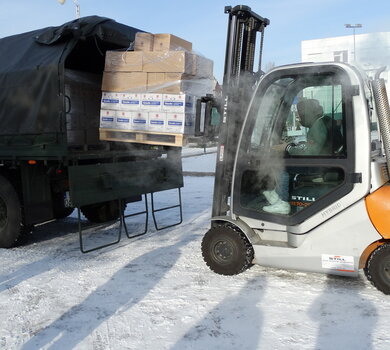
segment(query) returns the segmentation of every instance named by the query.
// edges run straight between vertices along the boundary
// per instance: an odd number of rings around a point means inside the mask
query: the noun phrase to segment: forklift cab
[[[351,204],[366,194],[369,187],[369,177],[362,177],[369,164],[369,139],[368,112],[364,99],[364,91],[359,91],[359,78],[351,67],[338,64],[304,64],[276,69],[262,78],[252,99],[242,130],[235,162],[235,169],[232,190],[232,213],[234,217],[247,218],[253,228],[275,228],[279,230],[303,233],[318,225],[324,219],[332,216],[345,206],[340,201]],[[318,101],[323,113],[320,119],[327,124],[327,142],[329,146],[326,152],[312,146],[313,141],[310,137],[310,129],[300,123],[297,108],[298,103],[309,99]],[[290,204],[289,213],[266,212],[263,208],[269,204],[262,192],[274,190]],[[357,169],[356,157],[365,157],[365,162],[358,162],[361,169]],[[285,150],[277,150],[280,143],[288,145]],[[355,148],[355,138],[359,134],[359,143]],[[333,208],[330,215],[324,214],[329,208]],[[359,104],[366,107],[356,109]],[[304,227],[300,224],[307,221]],[[360,125],[358,132],[354,131]]]

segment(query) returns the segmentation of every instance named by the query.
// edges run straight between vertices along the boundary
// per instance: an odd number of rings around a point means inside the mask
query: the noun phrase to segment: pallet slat
[[[147,131],[125,130],[109,129],[99,128],[100,140],[109,141],[114,141],[155,145],[173,146],[180,147],[184,146],[185,139],[183,134],[163,133],[153,132]]]

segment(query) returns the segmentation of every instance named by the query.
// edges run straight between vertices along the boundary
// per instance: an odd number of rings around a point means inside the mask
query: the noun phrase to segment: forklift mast
[[[232,180],[234,161],[239,135],[252,92],[252,88],[262,73],[261,68],[262,50],[264,33],[264,29],[270,22],[267,18],[263,18],[252,11],[249,6],[238,5],[233,8],[229,6],[225,7],[225,13],[229,14],[222,96],[222,104],[220,110],[222,117],[219,132],[213,203],[212,217],[226,215],[228,208],[228,201]],[[258,32],[261,34],[258,67],[258,72],[254,71],[256,41]]]

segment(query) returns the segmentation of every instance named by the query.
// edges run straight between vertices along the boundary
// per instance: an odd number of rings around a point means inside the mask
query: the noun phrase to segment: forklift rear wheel
[[[0,176],[0,248],[7,248],[12,247],[15,243],[21,231],[21,207],[18,195],[15,190],[11,183],[4,177]]]
[[[390,244],[383,244],[376,249],[371,255],[364,270],[367,278],[377,289],[381,291],[385,294],[390,294]]]
[[[114,201],[109,201],[90,205],[84,206],[80,208],[84,216],[91,222],[96,223],[100,223],[112,221],[119,218],[120,214],[119,213],[119,204],[118,200],[112,200]],[[123,211],[126,208],[122,208]]]
[[[222,275],[234,275],[242,272],[252,265],[254,254],[253,248],[245,236],[237,229],[235,227],[225,225],[211,228],[205,235],[202,241],[202,253],[204,260],[211,270]]]

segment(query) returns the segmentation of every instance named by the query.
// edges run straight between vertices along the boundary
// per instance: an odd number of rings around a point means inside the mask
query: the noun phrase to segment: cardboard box
[[[156,93],[162,93],[165,82],[165,73],[160,73],[151,72],[147,73],[147,92]]]
[[[142,52],[143,56],[143,71],[157,73],[155,72],[165,73],[169,72],[176,73],[184,73],[188,74],[195,75],[196,69],[194,66],[195,61],[192,53],[184,51],[175,51],[153,52],[148,52],[144,51],[146,52]]]
[[[173,113],[195,113],[195,96],[187,94],[163,94],[163,98],[162,111]]]
[[[192,43],[185,40],[181,38],[171,34],[155,34],[154,36],[154,40],[153,51],[160,51],[181,50],[192,51]]]
[[[102,128],[115,129],[116,127],[116,111],[114,110],[101,110],[100,117],[100,127]]]
[[[121,71],[126,72],[142,72],[143,51],[107,51],[105,59],[105,71],[110,72],[117,72]]]
[[[194,126],[194,121],[195,117],[194,114],[190,113],[167,113],[167,117],[166,132],[185,134],[189,135],[193,135],[195,127]]]
[[[126,130],[130,130],[132,127],[131,119],[132,117],[132,112],[128,111],[117,111],[116,114],[116,127],[117,129]]]
[[[152,33],[138,32],[137,32],[135,37],[134,46],[134,50],[137,51],[152,51],[153,49],[154,40],[154,36]]]
[[[157,111],[161,111],[162,107],[162,95],[160,94],[149,93],[145,93],[141,95],[141,110],[154,111],[159,112]]]
[[[162,112],[149,112],[149,128],[148,128],[150,131],[163,132],[165,131],[166,123],[166,113]]]
[[[121,93],[120,96],[120,110],[127,111],[136,111],[140,109],[141,99],[141,94],[135,93]]]
[[[132,113],[131,120],[131,129],[136,130],[147,130],[148,128],[148,121],[149,119],[148,112],[138,111],[140,112],[130,112]]]
[[[120,92],[139,92],[146,91],[147,81],[147,74],[142,72],[107,72],[103,72],[102,89],[103,91]]]
[[[120,108],[120,95],[119,93],[111,92],[102,92],[101,105],[101,109],[114,110],[119,110]]]

